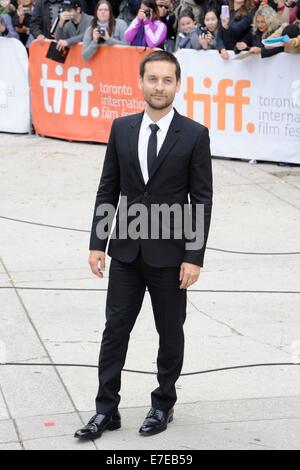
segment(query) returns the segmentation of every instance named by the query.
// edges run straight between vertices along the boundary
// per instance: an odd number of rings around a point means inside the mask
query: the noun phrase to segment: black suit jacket
[[[140,166],[138,151],[139,134],[144,113],[116,119],[113,124],[107,150],[102,174],[97,194],[90,243],[90,250],[106,251],[108,239],[100,240],[96,233],[97,224],[105,219],[95,214],[100,205],[109,203],[117,208],[120,195],[128,197],[128,207],[136,203],[141,203],[150,208],[152,204],[190,204],[193,221],[193,229],[195,229],[196,218],[195,204],[204,204],[205,222],[204,244],[200,250],[186,250],[186,240],[184,236],[180,239],[110,239],[108,254],[113,258],[126,263],[132,262],[138,254],[140,247],[145,262],[151,266],[158,267],[179,267],[183,261],[202,266],[210,225],[212,205],[212,174],[209,133],[207,128],[181,115],[176,111],[165,140],[157,158],[151,169],[148,183],[145,184]]]

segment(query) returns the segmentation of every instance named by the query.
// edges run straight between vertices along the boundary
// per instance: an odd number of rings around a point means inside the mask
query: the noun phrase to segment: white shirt
[[[175,112],[173,108],[166,116],[156,123],[153,122],[146,111],[145,111],[140,131],[138,148],[139,158],[141,168],[145,183],[146,185],[149,179],[147,156],[149,139],[151,135],[150,124],[157,124],[160,129],[157,134],[157,139],[158,143],[157,154],[158,155],[161,149],[167,135],[169,128],[174,117]]]

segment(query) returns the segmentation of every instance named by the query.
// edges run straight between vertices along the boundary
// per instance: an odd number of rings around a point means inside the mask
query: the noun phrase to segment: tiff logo
[[[234,112],[234,128],[235,132],[242,132],[244,127],[243,118],[244,107],[250,105],[250,97],[244,95],[244,90],[251,88],[251,82],[248,80],[238,80],[235,82],[230,79],[223,79],[218,82],[216,95],[211,90],[213,83],[210,77],[203,78],[203,89],[195,92],[195,81],[193,77],[188,77],[187,82],[187,89],[184,98],[187,103],[187,113],[189,118],[194,119],[194,113],[195,103],[201,103],[203,106],[203,122],[206,127],[211,128],[212,124],[213,107],[216,106],[217,125],[217,129],[221,131],[227,130],[229,122],[228,113],[228,106],[233,106]],[[246,126],[247,131],[251,134],[255,132],[255,124],[250,122]]]
[[[88,68],[81,69],[77,67],[70,67],[67,71],[67,80],[49,78],[49,69],[47,64],[42,64],[42,77],[40,81],[40,84],[43,90],[44,106],[47,113],[53,113],[57,114],[61,113],[64,94],[66,90],[66,94],[65,115],[74,115],[76,93],[79,93],[81,98],[80,115],[81,116],[85,117],[89,115],[89,94],[94,91],[94,86],[88,82],[88,78],[92,76],[92,70]],[[64,70],[62,66],[58,65],[55,69],[56,77],[62,77]],[[52,104],[50,101],[49,93],[50,89],[54,91]]]

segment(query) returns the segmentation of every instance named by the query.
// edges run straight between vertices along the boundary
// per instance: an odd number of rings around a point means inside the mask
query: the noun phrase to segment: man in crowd
[[[46,39],[53,39],[53,35],[51,31],[53,27],[56,23],[59,15],[59,11],[62,4],[62,0],[37,0],[33,13],[30,27],[30,31],[34,39],[38,39],[39,41],[43,41]]]
[[[55,33],[55,37],[58,42],[57,49],[60,51],[65,48],[70,47],[83,41],[84,34],[91,24],[93,17],[86,14],[82,11],[82,6],[80,0],[63,0],[62,7],[63,10],[60,14],[60,18],[58,26]]]

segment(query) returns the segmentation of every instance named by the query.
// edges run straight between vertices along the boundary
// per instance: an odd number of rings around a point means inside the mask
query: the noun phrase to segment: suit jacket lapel
[[[135,115],[133,120],[131,124],[130,125],[130,134],[129,139],[130,149],[138,175],[144,187],[145,183],[144,179],[140,165],[138,149],[139,145],[139,135],[144,113],[140,113],[142,114]]]
[[[148,183],[153,177],[165,159],[172,149],[176,144],[179,138],[181,129],[180,120],[181,116],[175,109],[175,114],[171,124],[164,142],[158,156],[151,169]]]

